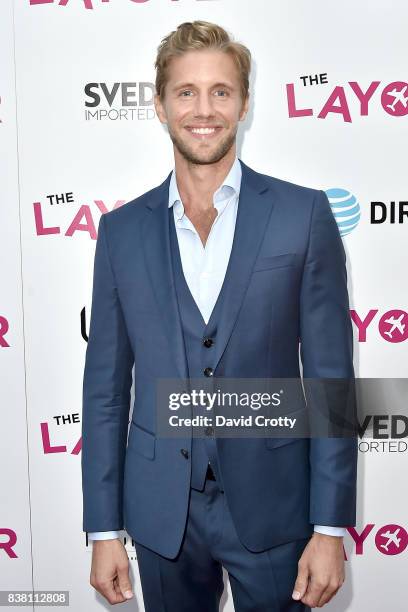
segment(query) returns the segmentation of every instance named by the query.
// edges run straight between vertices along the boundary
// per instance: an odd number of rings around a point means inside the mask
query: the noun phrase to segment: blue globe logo
[[[358,225],[361,215],[360,206],[355,196],[347,190],[340,188],[332,188],[325,191],[329,201],[331,208],[339,229],[341,237],[342,237],[348,234]]]

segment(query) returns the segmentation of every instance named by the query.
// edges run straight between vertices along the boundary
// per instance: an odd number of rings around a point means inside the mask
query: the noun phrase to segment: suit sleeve
[[[96,532],[119,530],[123,528],[123,510],[122,505],[124,460],[125,456],[134,358],[115,284],[115,279],[109,255],[106,215],[102,215],[99,222],[94,262],[91,316],[83,379],[82,426],[82,455],[83,531]]]
[[[311,219],[309,240],[302,278],[300,305],[300,350],[303,369],[303,377],[315,380],[339,378],[354,382],[353,351],[353,337],[347,286],[346,256],[340,233],[326,194],[319,190],[315,197]],[[310,523],[315,525],[340,526],[355,526],[356,514],[356,491],[358,444],[357,436],[349,434],[341,437],[310,437]],[[342,405],[342,399],[336,396],[336,406]],[[308,409],[310,414],[316,407],[312,405]],[[347,397],[343,404],[346,411]]]

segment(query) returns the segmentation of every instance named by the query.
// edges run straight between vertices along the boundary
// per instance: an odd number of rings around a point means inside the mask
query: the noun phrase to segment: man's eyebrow
[[[185,83],[181,82],[181,83],[174,85],[170,90],[175,91],[182,88],[193,88],[197,86],[193,83]],[[229,89],[234,90],[234,86],[232,84],[225,82],[218,82],[211,86],[211,88],[220,87],[224,87]]]
[[[232,84],[225,82],[218,82],[212,87],[224,87],[228,88],[232,90],[234,89],[234,86]]]

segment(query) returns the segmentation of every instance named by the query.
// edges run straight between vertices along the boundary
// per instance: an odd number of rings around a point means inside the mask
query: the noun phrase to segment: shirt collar
[[[219,203],[225,200],[228,196],[232,196],[234,194],[239,195],[241,183],[242,173],[241,165],[237,156],[236,156],[233,164],[229,172],[225,178],[222,184],[215,192],[213,198],[214,206],[219,210]],[[177,185],[176,178],[175,169],[173,169],[170,180],[169,187],[169,199],[168,206],[169,208],[177,203],[176,211],[179,219],[184,215],[184,207],[181,200]]]

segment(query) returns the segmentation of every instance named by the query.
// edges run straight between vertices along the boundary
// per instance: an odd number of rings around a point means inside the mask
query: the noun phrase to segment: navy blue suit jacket
[[[188,509],[191,464],[179,450],[191,448],[191,438],[165,438],[156,436],[156,378],[187,378],[188,374],[171,264],[168,221],[168,195],[170,174],[162,184],[119,208],[101,216],[95,254],[91,316],[83,382],[82,455],[83,528],[86,532],[125,529],[136,541],[172,559],[179,550]],[[299,339],[304,378],[353,378],[353,343],[347,288],[346,257],[340,234],[325,193],[258,173],[240,161],[243,173],[233,246],[228,267],[224,299],[218,323],[213,366],[215,377],[299,377]],[[357,439],[349,438],[217,438],[216,443],[225,492],[236,529],[243,544],[252,552],[313,534],[313,525],[355,526],[356,500]],[[135,395],[132,419],[128,430],[133,364],[135,376]]]

